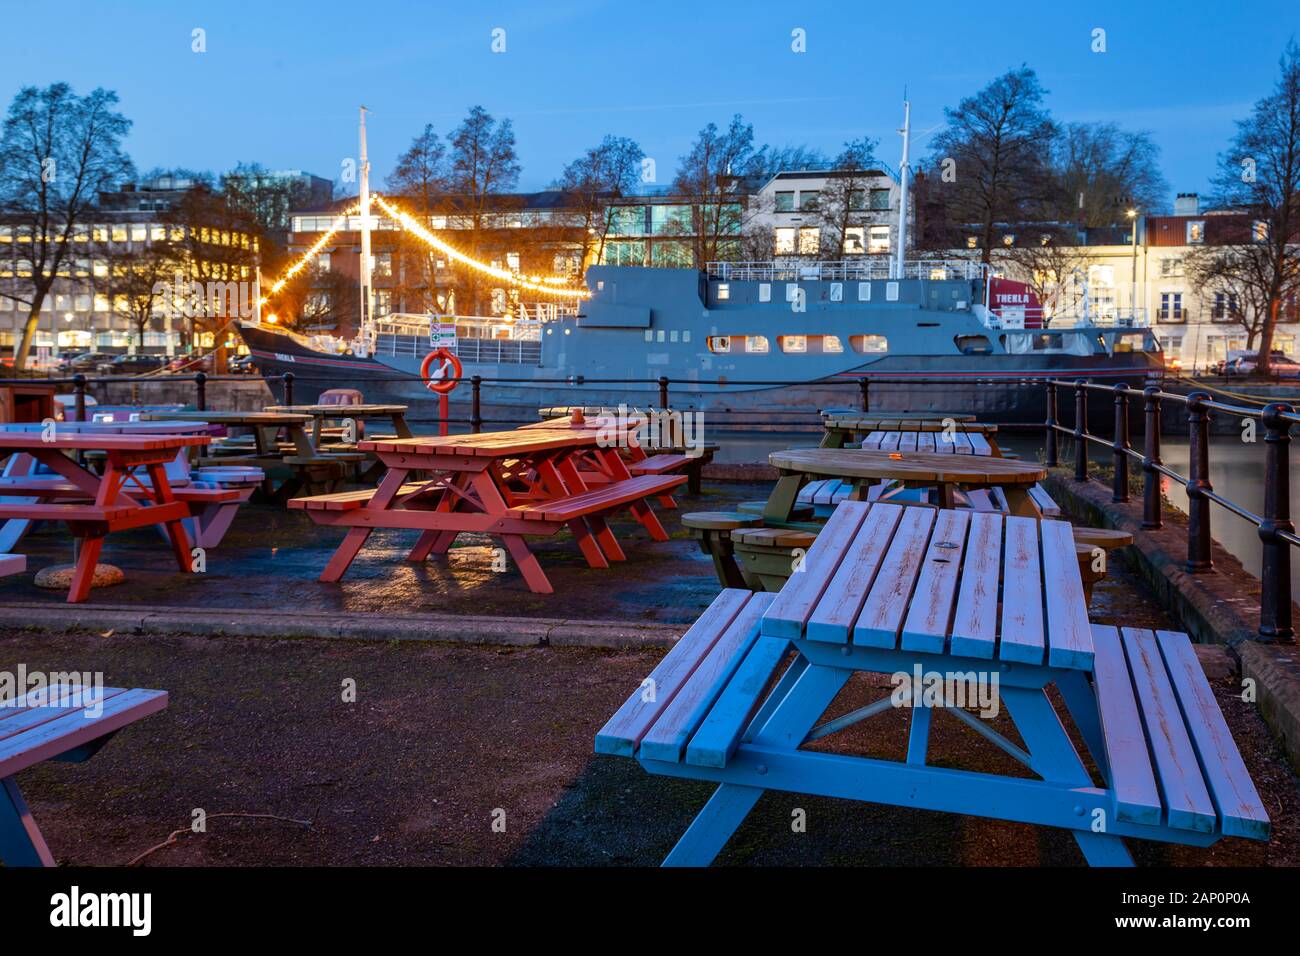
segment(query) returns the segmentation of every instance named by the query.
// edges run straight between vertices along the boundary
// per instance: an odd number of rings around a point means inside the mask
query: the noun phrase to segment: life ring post
[[[444,437],[448,434],[449,418],[449,395],[459,384],[463,371],[463,366],[456,354],[443,346],[429,353],[421,363],[420,375],[427,388],[439,395],[439,434]],[[434,371],[434,362],[438,365]]]

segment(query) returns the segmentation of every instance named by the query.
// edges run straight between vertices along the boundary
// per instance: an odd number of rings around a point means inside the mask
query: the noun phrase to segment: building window
[[[792,191],[778,191],[775,195],[775,211],[780,212],[790,212],[794,211],[795,205],[795,193]]]
[[[866,252],[866,231],[864,226],[850,226],[845,229],[843,243],[843,254],[848,255],[858,255]]]
[[[391,293],[387,290],[376,290],[374,293],[374,308],[376,316],[384,316],[391,313]]]
[[[798,250],[800,255],[818,255],[820,248],[820,227],[800,227],[798,234]]]
[[[818,210],[819,198],[819,190],[801,190],[799,198],[799,205],[800,211],[810,212]]]
[[[729,283],[718,283],[716,286],[716,301],[725,301],[729,300]]]
[[[132,242],[143,242],[147,239],[148,233],[148,225],[139,223],[130,225],[130,236]]]
[[[966,240],[966,245],[968,249],[976,249],[978,246],[978,241],[977,237],[973,236],[968,236]]]
[[[1257,243],[1264,243],[1268,241],[1269,233],[1269,223],[1264,220],[1255,220],[1252,225],[1252,233],[1253,241]]]
[[[782,351],[788,353],[803,353],[807,352],[807,337],[803,335],[784,335],[778,337],[779,344]]]
[[[1161,294],[1161,302],[1158,314],[1158,321],[1177,322],[1184,322],[1185,318],[1182,305],[1182,292],[1167,292]]]
[[[717,353],[728,353],[730,350],[730,336],[711,336],[707,338],[707,345],[710,352]]]
[[[862,211],[866,209],[867,203],[867,194],[865,189],[853,189],[849,191],[848,202],[848,208],[853,211]]]
[[[324,274],[329,272],[331,268],[331,264],[330,253],[317,253],[313,263],[313,268],[316,274]]]
[[[1183,266],[1181,258],[1175,257],[1171,257],[1160,260],[1160,275],[1163,277],[1170,277],[1181,276],[1183,273]]]
[[[1186,225],[1186,240],[1187,244],[1202,244],[1205,240],[1205,221],[1189,221]]]
[[[111,226],[110,235],[112,242],[126,242],[128,239],[128,227],[124,224],[116,224]]]
[[[748,353],[767,353],[769,350],[769,342],[766,336],[745,336],[745,351]]]
[[[887,254],[890,250],[890,227],[886,225],[870,226],[867,250],[869,254]]]
[[[1238,296],[1234,293],[1216,292],[1212,309],[1212,319],[1216,321],[1234,321],[1241,318]]]
[[[870,208],[874,211],[886,211],[890,209],[890,191],[887,189],[872,189],[870,195]]]
[[[774,239],[775,251],[775,255],[792,255],[795,251],[796,229],[792,227],[780,227],[775,229]]]
[[[385,278],[391,278],[392,274],[392,256],[391,252],[382,252],[375,255],[375,266],[374,273],[376,277]]]
[[[839,337],[834,335],[825,335],[821,337],[822,352],[827,353],[842,353],[843,349],[842,343]]]

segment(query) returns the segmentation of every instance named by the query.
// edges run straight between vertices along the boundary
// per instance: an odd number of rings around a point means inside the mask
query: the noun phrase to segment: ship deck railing
[[[894,262],[884,255],[834,261],[812,261],[799,259],[737,262],[710,262],[705,265],[708,277],[724,281],[782,281],[787,282],[810,281],[858,281],[898,279]],[[981,263],[963,260],[936,260],[908,260],[903,267],[902,279],[955,280],[976,280],[984,277],[988,267]]]

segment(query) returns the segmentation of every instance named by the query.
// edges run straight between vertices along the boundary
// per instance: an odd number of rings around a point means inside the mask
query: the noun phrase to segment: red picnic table
[[[105,535],[111,532],[156,524],[164,525],[180,569],[191,571],[190,543],[181,521],[191,515],[189,505],[176,499],[165,470],[181,447],[205,445],[211,440],[205,435],[55,434],[47,437],[37,433],[0,433],[0,459],[12,454],[28,454],[66,481],[66,488],[44,489],[42,494],[91,500],[48,503],[0,501],[0,519],[63,521],[82,542],[68,597],[70,604],[86,600]],[[98,476],[67,455],[68,451],[96,451],[105,454],[104,474]],[[148,480],[135,472],[143,469]],[[13,488],[14,494],[22,494],[22,488]]]
[[[357,448],[375,454],[388,470],[377,489],[292,499],[288,506],[305,510],[316,523],[351,528],[321,575],[321,581],[336,581],[343,575],[375,527],[418,529],[422,532],[408,558],[415,562],[446,553],[461,532],[485,533],[500,537],[534,593],[552,593],[553,589],[523,535],[551,535],[568,526],[590,567],[603,568],[626,557],[605,519],[612,513],[628,507],[654,540],[665,541],[669,538],[646,499],[686,482],[684,475],[631,475],[616,443],[603,447],[596,432],[585,429],[542,429],[453,436],[364,441]],[[584,478],[578,464],[596,460],[610,481],[593,489]]]

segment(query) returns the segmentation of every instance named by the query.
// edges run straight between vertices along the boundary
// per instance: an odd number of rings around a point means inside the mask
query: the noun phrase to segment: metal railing
[[[972,280],[984,277],[987,266],[975,261],[959,260],[912,260],[904,263],[903,277],[892,275],[893,263],[887,255],[836,261],[810,261],[795,259],[754,262],[710,262],[705,265],[708,277],[724,281],[854,281],[899,279]]]
[[[1082,381],[1048,380],[1045,454],[1048,467],[1059,467],[1058,435],[1070,435],[1074,441],[1074,480],[1090,481],[1088,451],[1090,443],[1110,448],[1113,462],[1112,501],[1122,503],[1130,501],[1130,463],[1139,462],[1143,475],[1142,529],[1154,530],[1163,527],[1161,477],[1180,483],[1188,496],[1186,572],[1193,574],[1213,573],[1211,522],[1211,503],[1256,526],[1262,545],[1259,641],[1291,644],[1295,639],[1292,608],[1291,547],[1300,546],[1290,512],[1290,457],[1291,427],[1300,420],[1291,404],[1276,402],[1260,408],[1229,404],[1214,399],[1207,391],[1194,391],[1187,395],[1171,393],[1154,384],[1139,390],[1122,383],[1111,386]],[[1215,412],[1260,422],[1265,430],[1263,515],[1254,512],[1214,491],[1210,478],[1210,421]],[[1164,401],[1186,406],[1189,434],[1189,475],[1179,474],[1162,462],[1160,443]],[[1110,440],[1088,431],[1089,395],[1095,392],[1109,395],[1114,407],[1114,428]],[[1143,446],[1140,452],[1130,444],[1129,403],[1141,398],[1144,413]],[[1058,388],[1074,390],[1074,427],[1059,423]]]

